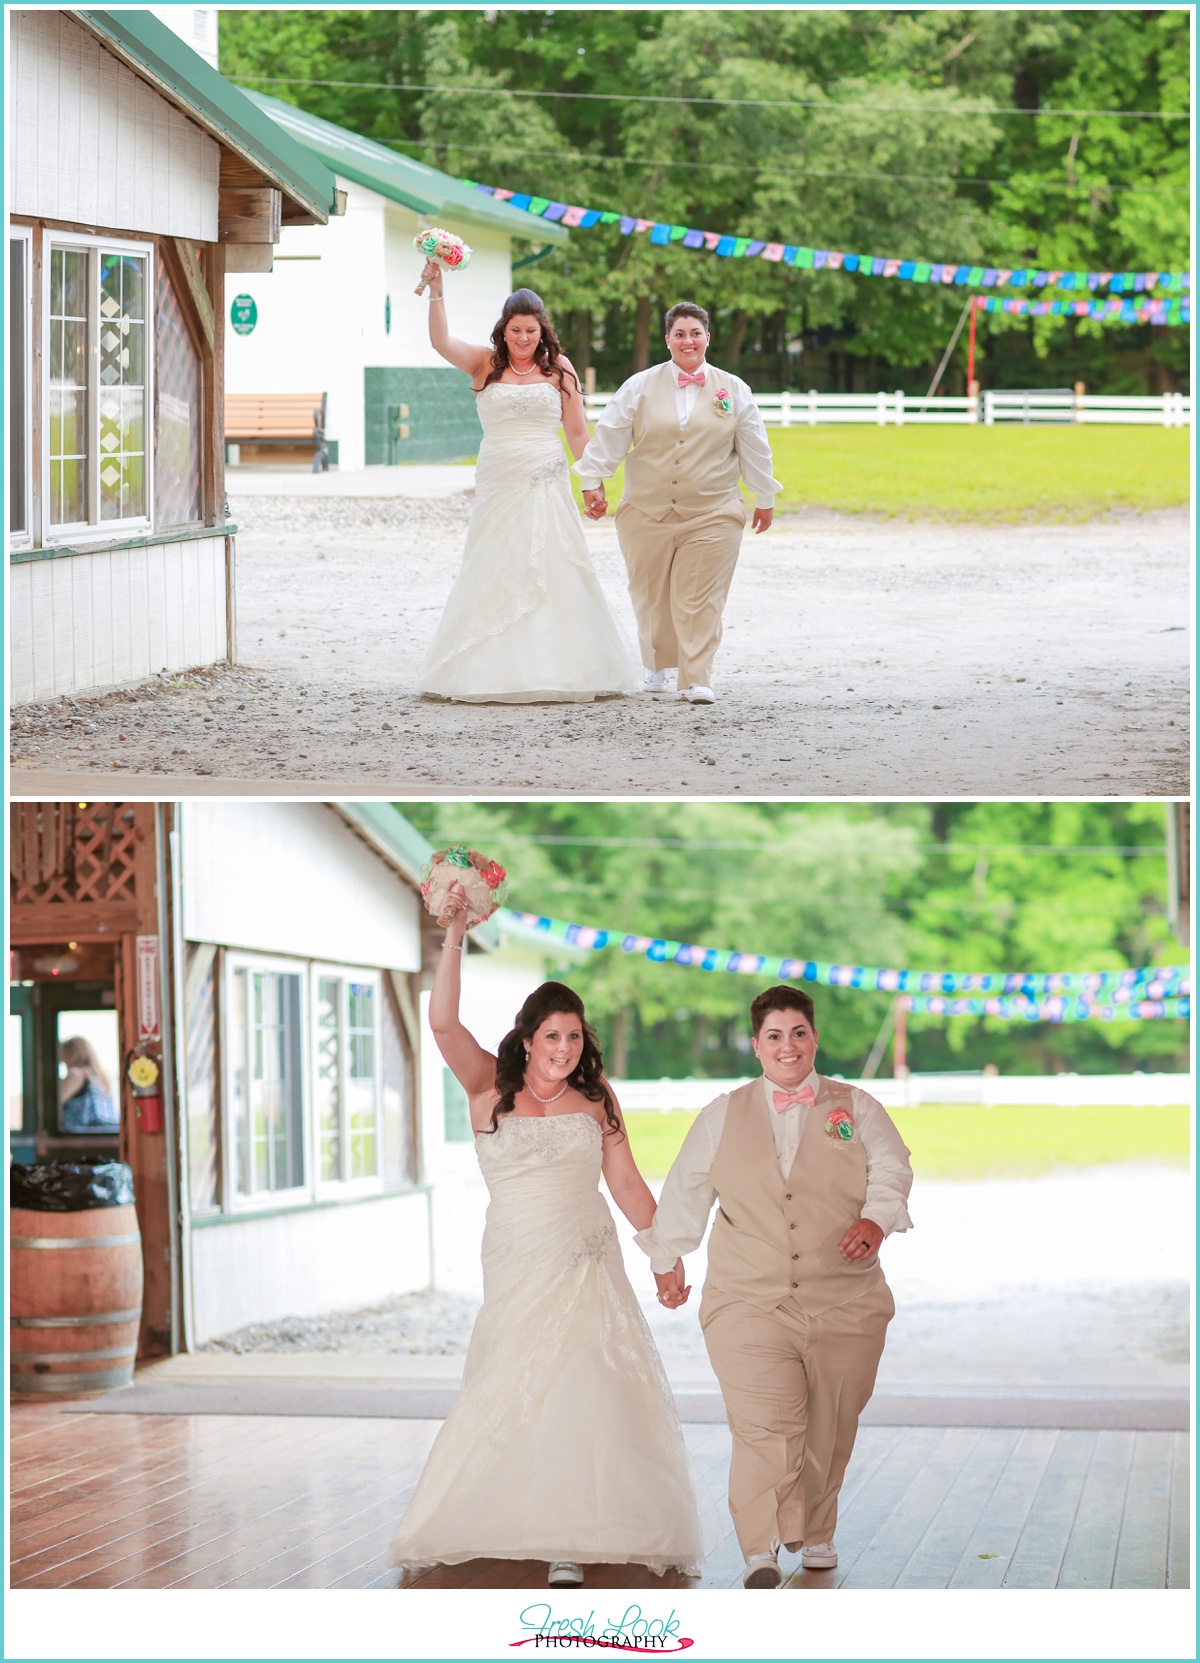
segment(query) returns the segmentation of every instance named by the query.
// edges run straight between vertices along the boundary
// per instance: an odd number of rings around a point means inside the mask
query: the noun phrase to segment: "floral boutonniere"
[[[843,1142],[848,1142],[853,1140],[855,1133],[854,1122],[849,1112],[839,1107],[828,1114],[825,1121],[825,1131],[827,1135]]]
[[[729,415],[733,409],[731,396],[725,388],[719,388],[713,400],[714,410],[720,415]]]

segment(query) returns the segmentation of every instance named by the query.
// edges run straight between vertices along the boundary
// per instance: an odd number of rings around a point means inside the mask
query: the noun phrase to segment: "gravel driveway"
[[[310,793],[542,796],[564,793],[690,795],[1182,796],[1188,794],[1188,516],[1183,510],[1111,516],[1093,522],[1007,526],[888,521],[815,512],[780,519],[765,537],[748,537],[730,598],[712,708],[647,696],[575,706],[464,706],[423,702],[408,693],[457,567],[470,494],[436,500],[250,497],[232,503],[238,535],[239,667],[162,678],[133,690],[16,708],[12,744],[14,791],[78,790],[117,769],[152,791],[278,789],[292,780]],[[632,636],[634,628],[612,522],[585,528],[601,582]]]

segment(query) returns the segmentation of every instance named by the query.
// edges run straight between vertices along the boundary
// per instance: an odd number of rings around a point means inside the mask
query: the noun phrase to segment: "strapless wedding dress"
[[[475,500],[466,535],[462,564],[415,687],[418,693],[457,701],[514,703],[585,701],[639,690],[642,674],[633,648],[606,601],[590,561],[578,510],[571,495],[567,460],[560,440],[561,396],[557,386],[544,380],[532,385],[489,384],[478,394],[477,407],[484,432],[475,472]]]
[[[483,1245],[484,1299],[466,1357],[462,1391],[438,1435],[392,1546],[392,1564],[454,1564],[478,1557],[643,1564],[655,1571],[694,1568],[722,1535],[715,1505],[686,1451],[671,1391],[648,1327],[625,1272],[612,1218],[599,1189],[603,1133],[593,1116],[583,1111],[539,1118],[501,1117],[498,1132],[477,1136],[476,1149],[490,1195]]]

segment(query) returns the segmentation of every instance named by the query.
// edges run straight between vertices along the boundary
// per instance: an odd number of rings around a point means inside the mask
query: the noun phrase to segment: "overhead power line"
[[[573,165],[612,164],[639,167],[721,171],[789,178],[861,179],[888,182],[932,182],[1007,187],[1018,187],[1052,191],[1116,191],[1139,194],[1160,194],[1191,190],[1188,183],[1158,186],[1111,184],[1105,181],[1052,182],[1035,179],[997,179],[980,177],[756,166],[739,163],[700,162],[616,156],[598,156],[583,152],[568,156],[562,150],[534,151],[522,146],[464,146],[453,140],[417,140],[386,138],[374,142],[410,149],[420,148],[453,150],[462,155],[514,156],[523,159],[551,159]]]
[[[1094,116],[1133,119],[1189,120],[1189,112],[975,106],[955,104],[901,104],[853,103],[830,100],[787,100],[724,98],[695,95],[662,95],[530,90],[496,87],[454,86],[383,81],[356,81],[280,76],[254,76],[227,71],[228,78],[237,81],[338,87],[347,89],[380,90],[536,99],[580,100],[664,104],[694,104],[719,106],[813,110],[824,112],[928,114],[943,119],[946,115],[993,116]]]

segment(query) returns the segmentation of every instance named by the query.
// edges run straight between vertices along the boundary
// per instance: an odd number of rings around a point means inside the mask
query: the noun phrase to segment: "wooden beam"
[[[267,273],[273,270],[274,248],[272,243],[231,243],[223,244],[226,255],[226,270],[232,272],[256,272]]]
[[[216,327],[212,300],[205,284],[203,269],[194,245],[183,238],[164,238],[161,245],[165,261],[182,308],[199,333],[202,341],[201,352],[211,358],[215,345]]]
[[[258,189],[220,188],[219,200],[218,240],[223,243],[248,244],[274,244],[280,237],[282,209],[282,194],[278,189],[267,187]]]
[[[10,936],[13,946],[58,943],[70,940],[94,942],[108,940],[137,928],[137,908],[134,902],[97,901],[73,903],[36,903],[14,906],[11,911]]]
[[[218,244],[207,244],[203,254],[203,274],[214,317],[214,345],[212,357],[203,362],[202,505],[205,525],[225,525],[224,420],[224,348],[226,327],[224,289],[225,249]]]

